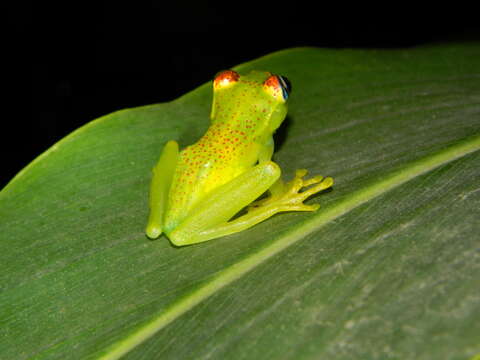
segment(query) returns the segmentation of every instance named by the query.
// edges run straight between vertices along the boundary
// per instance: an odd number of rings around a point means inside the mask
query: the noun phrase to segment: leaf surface
[[[310,199],[323,205],[316,213],[282,213],[244,232],[194,246],[175,248],[163,237],[153,242],[144,237],[150,172],[166,140],[177,139],[183,147],[196,141],[207,128],[211,91],[207,84],[172,102],[119,111],[97,119],[67,136],[21,171],[0,193],[0,359],[113,359],[125,355],[125,359],[321,359],[465,359],[480,352],[480,231],[480,46],[476,44],[449,44],[402,50],[332,50],[305,48],[285,50],[238,66],[238,70],[263,69],[287,76],[293,85],[288,117],[276,136],[276,159],[288,180],[297,168],[335,177],[335,189]]]

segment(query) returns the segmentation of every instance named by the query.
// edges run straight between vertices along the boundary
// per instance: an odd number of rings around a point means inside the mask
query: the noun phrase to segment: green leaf
[[[26,167],[0,193],[0,359],[113,359],[125,354],[126,359],[464,359],[480,354],[480,150],[480,46],[476,44],[450,44],[403,50],[332,50],[305,48],[286,50],[238,66],[238,70],[265,69],[287,76],[293,84],[289,116],[276,137],[276,159],[288,179],[298,167],[335,178],[334,190],[310,199],[323,205],[316,213],[282,213],[244,232],[194,246],[175,248],[163,237],[153,242],[144,237],[150,172],[166,140],[178,139],[182,147],[196,141],[207,128],[211,93],[208,83],[173,102],[119,111],[96,120],[70,134]]]

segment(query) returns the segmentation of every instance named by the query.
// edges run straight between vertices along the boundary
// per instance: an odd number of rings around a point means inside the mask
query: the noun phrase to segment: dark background
[[[480,40],[479,22],[473,9],[466,8],[460,3],[449,3],[447,9],[436,3],[434,8],[419,9],[418,5],[388,4],[388,8],[357,9],[346,3],[334,8],[319,2],[258,3],[249,5],[242,3],[171,2],[155,1],[124,4],[117,2],[98,2],[91,7],[69,3],[48,5],[44,2],[20,1],[12,5],[2,5],[3,24],[7,26],[2,57],[8,61],[3,70],[3,85],[9,94],[4,99],[4,115],[1,121],[2,167],[0,178],[0,190],[20,170],[49,147],[76,128],[100,116],[119,109],[172,100],[211,79],[216,72],[280,49],[297,46],[311,46],[337,48],[384,48],[409,47],[438,42]]]

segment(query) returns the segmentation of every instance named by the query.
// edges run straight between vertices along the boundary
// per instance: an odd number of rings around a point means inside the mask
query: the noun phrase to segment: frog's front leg
[[[150,187],[149,203],[150,213],[146,229],[146,235],[152,239],[158,238],[162,234],[163,221],[168,199],[169,192],[177,163],[178,162],[179,150],[178,143],[175,141],[170,141],[164,146],[159,160],[153,170],[153,175]]]

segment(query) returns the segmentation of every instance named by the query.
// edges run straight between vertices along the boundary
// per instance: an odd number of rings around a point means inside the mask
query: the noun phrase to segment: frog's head
[[[282,76],[273,74],[269,72],[255,71],[242,75],[232,70],[225,70],[216,75],[213,82],[214,97],[212,108],[211,117],[213,121],[220,120],[228,121],[228,117],[234,116],[239,118],[252,119],[265,131],[272,132],[278,127],[285,117],[287,112],[287,101],[292,88],[287,78]]]

